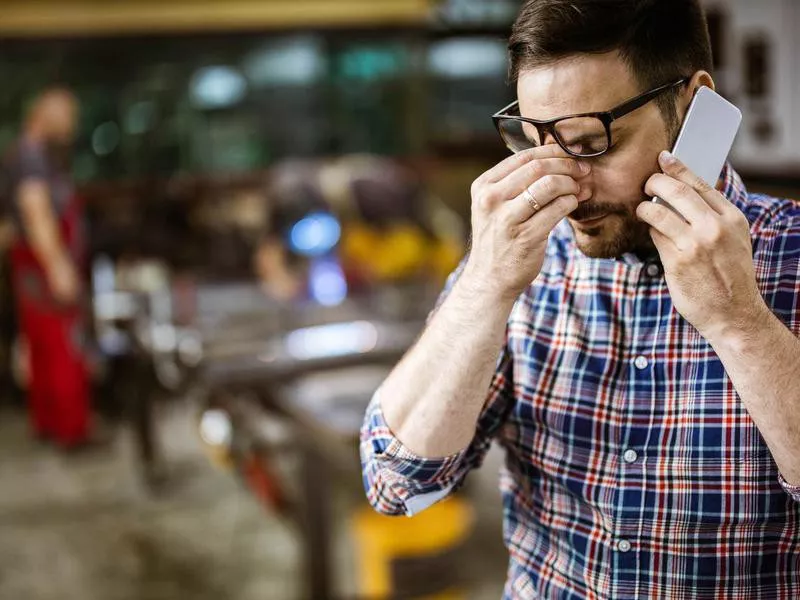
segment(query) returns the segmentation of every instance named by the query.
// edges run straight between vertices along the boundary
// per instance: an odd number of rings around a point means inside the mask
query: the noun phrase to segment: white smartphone
[[[688,110],[672,152],[674,156],[680,160],[693,172],[714,188],[719,177],[741,123],[742,115],[738,108],[708,87],[702,86],[695,94]],[[652,201],[674,208],[656,196]]]

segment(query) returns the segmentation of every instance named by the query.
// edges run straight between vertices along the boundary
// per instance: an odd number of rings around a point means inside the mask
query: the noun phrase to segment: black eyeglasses
[[[517,100],[492,116],[496,128],[507,147],[515,153],[542,145],[548,134],[554,138],[561,148],[574,157],[587,158],[601,156],[612,146],[611,133],[611,123],[643,106],[665,92],[688,82],[690,78],[686,77],[674,82],[658,87],[628,100],[609,111],[565,116],[550,120],[539,120],[522,117],[519,112],[519,104]]]

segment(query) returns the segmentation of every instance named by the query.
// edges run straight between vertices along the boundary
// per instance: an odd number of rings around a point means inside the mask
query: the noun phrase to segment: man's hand
[[[56,302],[63,305],[72,305],[78,302],[80,291],[80,282],[76,271],[71,261],[67,258],[62,258],[50,267],[47,272],[47,281],[49,289]]]
[[[750,331],[766,318],[769,311],[759,292],[755,278],[749,224],[743,213],[719,192],[693,173],[669,153],[663,152],[658,159],[664,173],[651,175],[644,188],[648,195],[661,197],[682,215],[683,219],[668,208],[652,202],[643,202],[637,209],[638,217],[651,226],[651,236],[663,263],[667,284],[676,310],[710,342],[731,331]]]
[[[550,232],[565,217],[591,196],[591,189],[579,186],[578,180],[590,173],[590,166],[569,156],[556,145],[547,145],[513,155],[483,174],[472,184],[472,240],[470,253],[462,277],[483,290],[490,286],[490,290],[503,298],[516,298],[537,276],[543,264],[546,244]],[[540,210],[532,206],[527,191],[531,194]]]

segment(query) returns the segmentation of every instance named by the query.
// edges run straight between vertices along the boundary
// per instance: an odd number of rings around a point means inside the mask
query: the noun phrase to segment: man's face
[[[637,204],[650,199],[643,192],[646,180],[658,170],[658,156],[660,151],[671,148],[676,132],[668,132],[661,112],[654,101],[643,107],[613,122],[611,126],[612,146],[605,155],[587,160],[592,166],[591,173],[579,181],[582,186],[591,188],[592,197],[569,216],[568,220],[574,232],[577,246],[585,255],[595,258],[613,258],[632,251],[644,253],[654,250],[647,226],[635,216]],[[645,91],[636,82],[623,60],[615,53],[569,58],[549,65],[523,71],[519,76],[517,89],[521,116],[543,120],[579,113],[606,111]],[[544,143],[556,143],[551,139]]]

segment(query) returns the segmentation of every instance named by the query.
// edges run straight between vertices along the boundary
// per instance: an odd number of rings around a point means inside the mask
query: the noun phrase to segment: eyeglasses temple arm
[[[608,113],[612,120],[617,119],[639,108],[652,100],[665,91],[674,87],[684,84],[689,81],[689,78],[684,78],[678,81],[658,87],[630,100],[622,105],[617,107]]]

